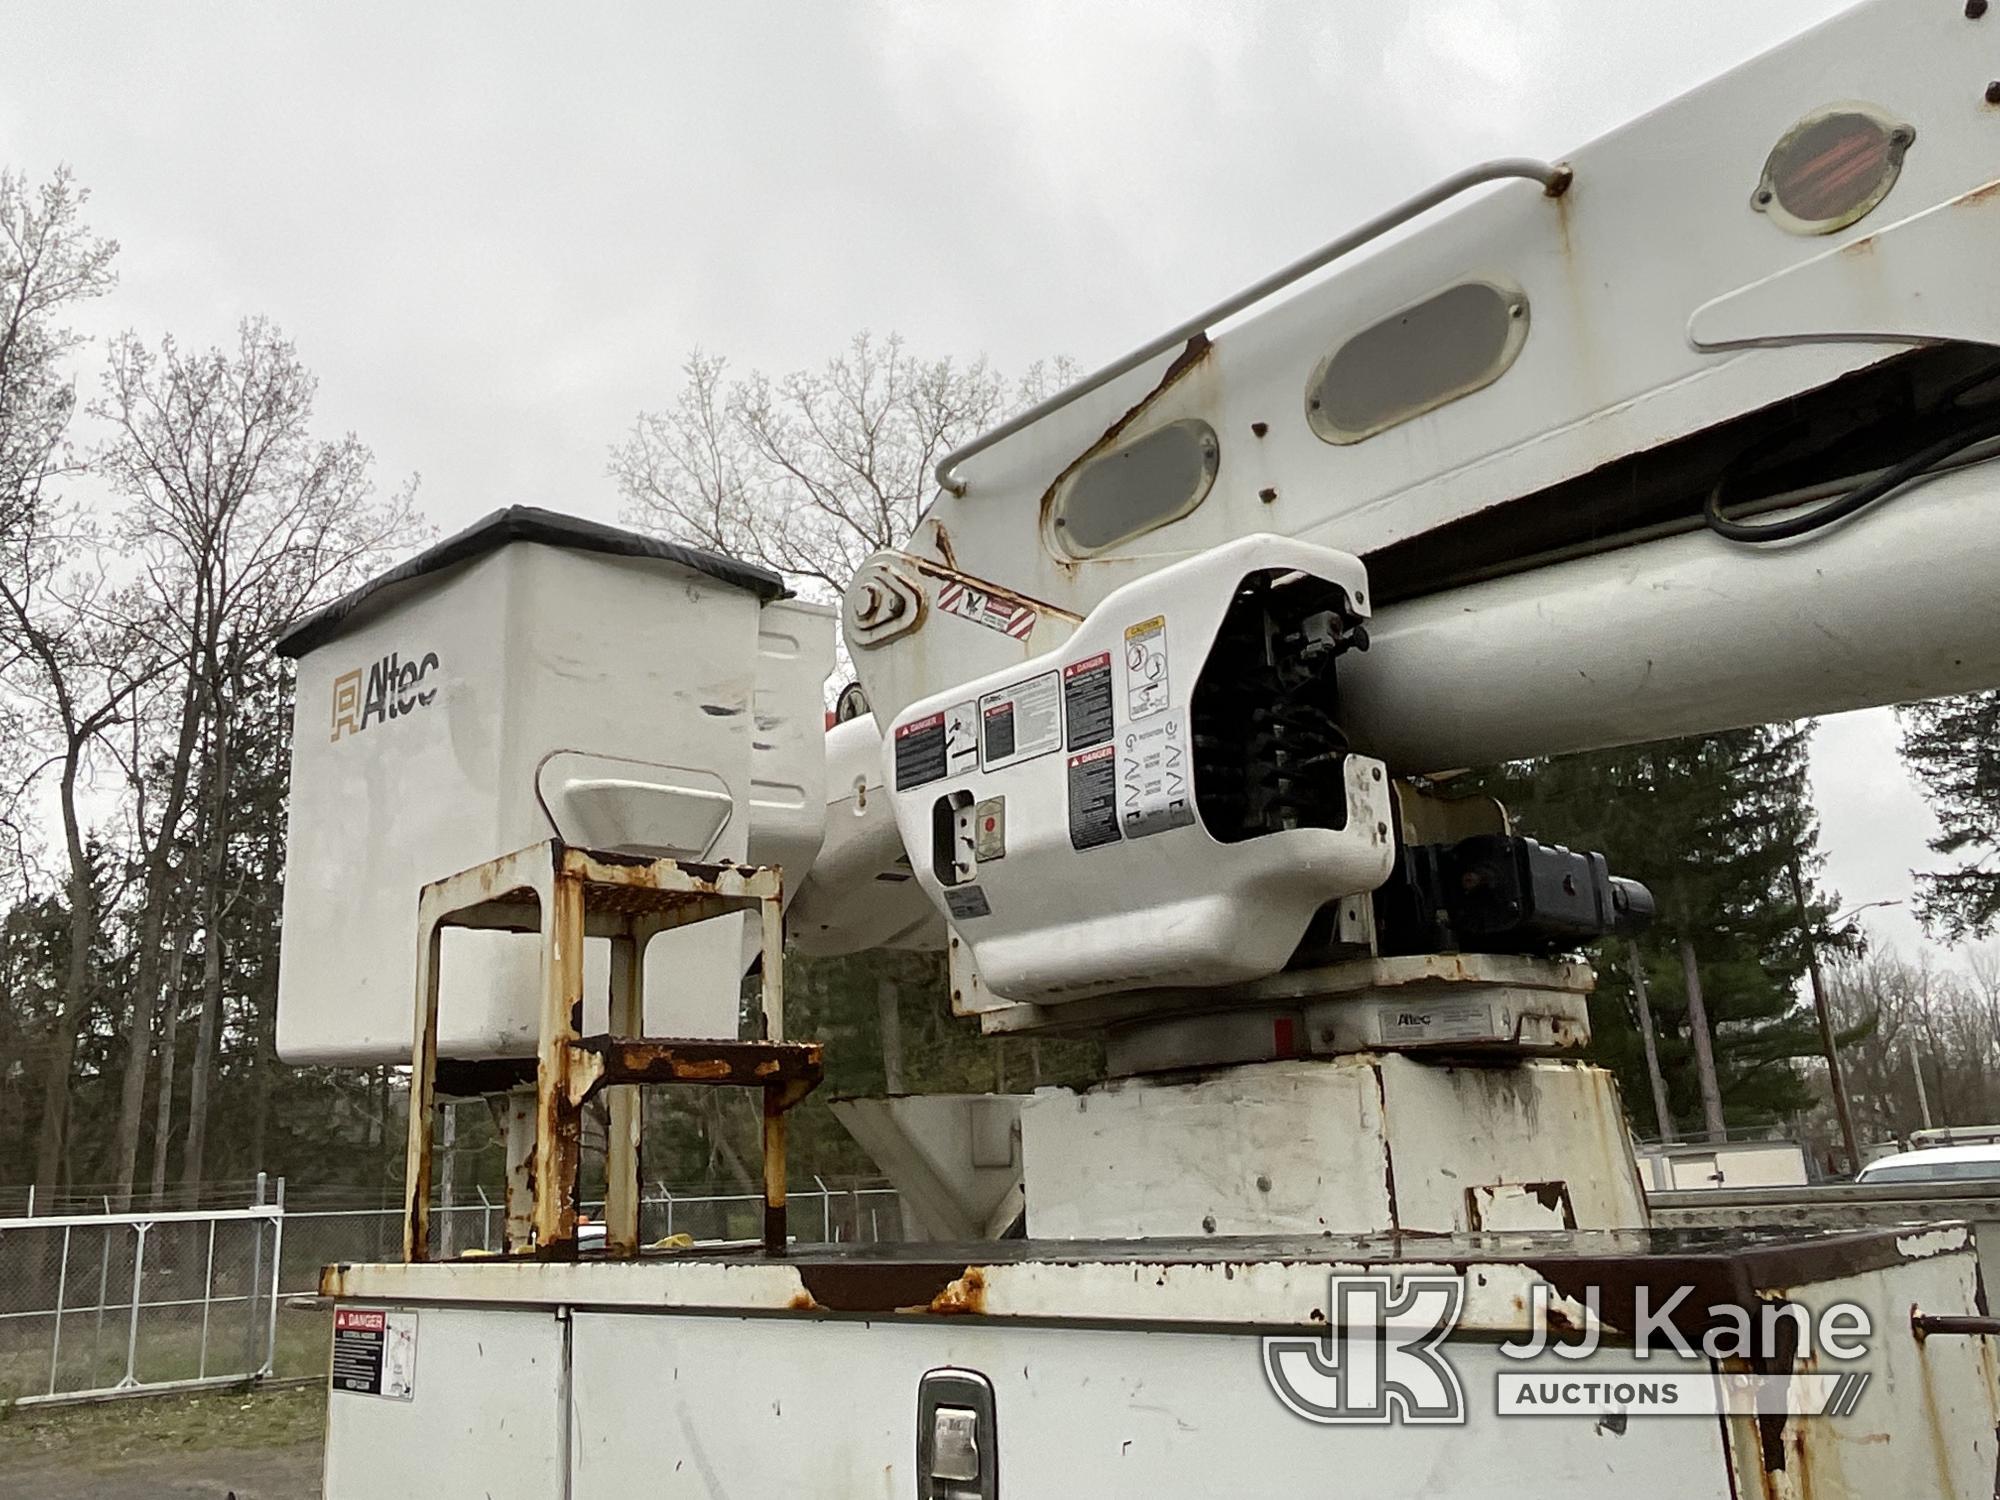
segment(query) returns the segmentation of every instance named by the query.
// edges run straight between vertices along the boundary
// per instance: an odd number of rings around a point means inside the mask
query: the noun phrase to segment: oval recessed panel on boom
[[[1073,556],[1091,556],[1185,516],[1200,504],[1214,483],[1219,463],[1219,442],[1213,427],[1198,418],[1170,422],[1083,464],[1062,488],[1053,525],[1062,549]]]
[[[1807,115],[1782,137],[1768,157],[1751,205],[1787,232],[1803,235],[1830,234],[1857,222],[1871,212],[1892,190],[1900,174],[1906,152],[1915,139],[1915,128],[1874,107],[1856,104],[1830,107]]]
[[[1519,289],[1481,281],[1458,284],[1365,328],[1342,343],[1317,367],[1307,391],[1307,416],[1314,431],[1327,442],[1351,445],[1487,386],[1504,374],[1519,354],[1529,329],[1529,301]]]

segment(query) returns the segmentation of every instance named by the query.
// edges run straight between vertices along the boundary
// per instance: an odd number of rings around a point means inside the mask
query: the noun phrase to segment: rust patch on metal
[[[810,1291],[802,1289],[791,1297],[786,1305],[788,1310],[804,1312],[816,1312],[826,1310],[814,1298]]]
[[[1380,1118],[1379,1133],[1383,1148],[1384,1178],[1389,1227],[1393,1231],[1400,1231],[1402,1227],[1396,1191],[1393,1152],[1390,1141],[1385,1079],[1382,1066],[1378,1063],[1370,1065],[1377,1087]]]
[[[931,523],[935,547],[945,566],[956,572],[959,568],[949,533],[941,521],[933,519]]]
[[[978,1315],[985,1312],[986,1278],[983,1268],[971,1265],[958,1277],[933,1296],[927,1309],[930,1313],[943,1316]]]
[[[580,1106],[605,1086],[617,1084],[700,1084],[768,1087],[781,1084],[801,1084],[800,1097],[818,1084],[823,1075],[823,1048],[818,1042],[777,1042],[692,1039],[662,1041],[598,1036],[576,1040],[570,1050],[584,1060],[584,1086],[572,1102]],[[797,1100],[786,1100],[785,1109]]]
[[[1068,478],[1085,462],[1112,447],[1133,423],[1167,391],[1207,360],[1214,346],[1205,333],[1196,333],[1169,366],[1155,386],[1108,426],[1103,433],[1065,466],[1044,491],[1038,505],[1038,525],[1047,526],[1057,492]],[[1058,555],[1057,562],[1072,571],[1080,560]]]

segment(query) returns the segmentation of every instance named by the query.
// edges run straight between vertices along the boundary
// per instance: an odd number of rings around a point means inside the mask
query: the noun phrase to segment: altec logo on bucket
[[[405,661],[393,652],[367,667],[364,692],[364,672],[360,668],[338,676],[333,683],[332,740],[338,742],[344,734],[360,733],[373,723],[403,717],[431,704],[437,695],[435,687],[418,692],[418,686],[441,664],[434,650],[413,661]]]

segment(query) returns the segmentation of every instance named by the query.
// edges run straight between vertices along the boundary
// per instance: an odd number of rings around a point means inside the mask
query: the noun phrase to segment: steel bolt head
[[[2000,80],[1989,83],[1985,92],[1986,103],[2000,105]]]

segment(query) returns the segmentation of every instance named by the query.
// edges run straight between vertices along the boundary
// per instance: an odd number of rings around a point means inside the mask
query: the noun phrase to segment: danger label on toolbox
[[[1137,719],[1165,710],[1170,703],[1167,647],[1164,616],[1157,616],[1127,628],[1125,632],[1124,660],[1128,717]]]
[[[1116,842],[1121,838],[1117,815],[1117,779],[1116,746],[1107,744],[1068,759],[1067,778],[1069,834],[1074,849],[1084,850]]]
[[[1176,711],[1147,727],[1129,729],[1118,744],[1118,818],[1124,837],[1139,838],[1193,823],[1188,745],[1183,712]]]
[[[946,716],[939,712],[897,727],[895,734],[894,764],[897,791],[905,790],[944,778],[946,773],[947,759]]]
[[[1063,670],[1063,709],[1067,732],[1067,749],[1074,751],[1110,740],[1114,730],[1111,655],[1107,652],[1065,666]]]
[[[989,772],[1060,748],[1062,743],[1062,696],[1059,675],[1052,671],[983,696],[980,701],[982,767]]]
[[[407,1401],[413,1399],[417,1325],[416,1312],[344,1307],[336,1309],[332,1356],[331,1385],[334,1390]]]

